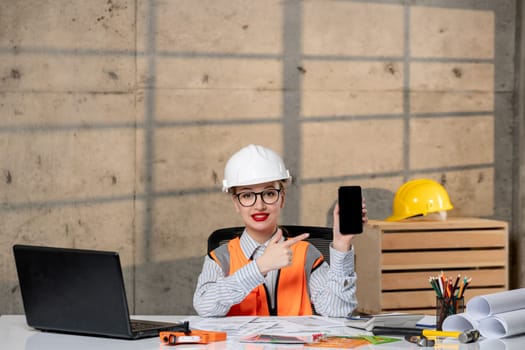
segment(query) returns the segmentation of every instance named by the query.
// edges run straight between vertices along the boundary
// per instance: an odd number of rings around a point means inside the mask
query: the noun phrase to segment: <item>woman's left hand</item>
[[[337,202],[333,211],[333,247],[337,250],[343,252],[348,252],[351,248],[351,241],[354,235],[345,234],[341,234],[339,227],[339,205]],[[368,221],[367,211],[365,199],[363,196],[362,203],[362,221],[365,225]]]

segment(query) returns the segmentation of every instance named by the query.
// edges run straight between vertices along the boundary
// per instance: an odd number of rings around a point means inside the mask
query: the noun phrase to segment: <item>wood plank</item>
[[[488,219],[472,218],[448,217],[447,220],[441,221],[415,220],[408,220],[397,222],[392,222],[377,220],[369,220],[367,225],[380,229],[385,232],[392,231],[411,231],[436,230],[464,229],[468,230],[477,228],[482,229],[503,229],[507,230],[507,223],[503,221],[492,220]]]
[[[382,294],[382,309],[396,309],[394,310],[412,308],[431,308],[435,307],[436,299],[436,294],[432,291],[406,291],[402,292],[388,292]],[[465,306],[471,298],[475,296],[489,294],[507,290],[504,288],[468,288],[465,294]]]
[[[431,276],[436,276],[441,272],[438,270],[426,270],[428,271],[410,272],[396,272],[394,273],[384,272],[381,277],[381,287],[383,291],[406,289],[431,289],[428,279]],[[446,276],[454,277],[458,275],[470,277],[472,278],[471,287],[491,287],[489,286],[507,287],[507,271],[503,268],[495,268],[497,269],[460,270],[444,271]]]
[[[483,231],[479,230],[467,231],[434,231],[424,232],[396,233],[382,234],[382,251],[393,250],[418,249],[462,248],[506,247],[507,239],[506,231],[501,230],[491,230]]]
[[[476,250],[455,252],[445,251],[411,252],[402,252],[390,253],[386,252],[382,254],[381,270],[432,269],[463,268],[468,267],[474,267],[507,266],[507,253],[505,249],[499,249],[497,250]]]

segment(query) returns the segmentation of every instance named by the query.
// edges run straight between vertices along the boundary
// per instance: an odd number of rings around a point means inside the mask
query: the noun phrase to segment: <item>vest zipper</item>
[[[274,294],[274,306],[275,307],[271,308],[271,301],[269,298],[269,294],[267,290],[267,292],[269,311],[270,315],[273,316],[277,316],[278,314],[277,309],[278,311],[278,289],[281,269],[280,268],[277,272]],[[266,289],[266,284],[265,287]]]

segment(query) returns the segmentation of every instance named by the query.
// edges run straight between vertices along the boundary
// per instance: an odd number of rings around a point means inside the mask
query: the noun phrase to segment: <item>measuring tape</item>
[[[222,341],[226,340],[227,336],[226,332],[207,331],[201,330],[192,330],[188,332],[174,332],[166,331],[160,332],[159,336],[162,343],[166,345],[189,344],[206,344],[211,342]]]

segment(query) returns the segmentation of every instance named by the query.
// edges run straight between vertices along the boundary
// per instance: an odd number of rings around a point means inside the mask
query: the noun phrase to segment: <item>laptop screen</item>
[[[119,257],[116,252],[109,252],[61,248],[15,245],[13,248],[25,313],[28,325],[36,329],[111,336],[126,336],[131,334],[127,302]]]

